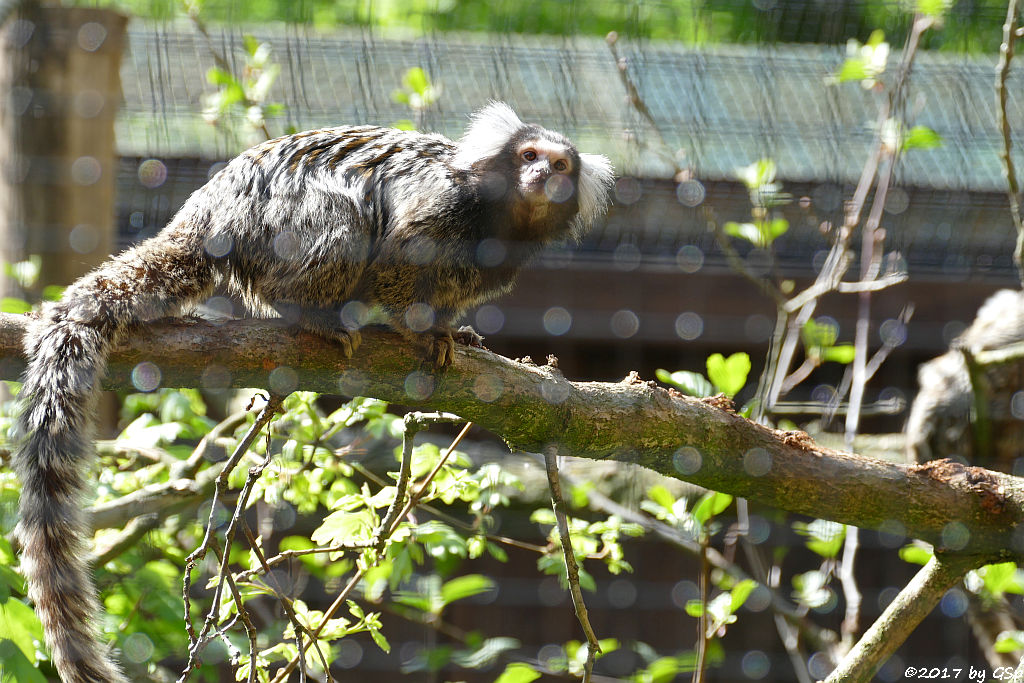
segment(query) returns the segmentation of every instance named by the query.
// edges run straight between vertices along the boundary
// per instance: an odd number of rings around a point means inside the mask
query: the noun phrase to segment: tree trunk
[[[3,24],[0,73],[7,99],[0,115],[0,167],[3,171],[0,187],[0,241],[4,263],[18,262],[33,254],[41,257],[41,272],[27,298],[38,299],[44,286],[69,284],[100,262],[111,251],[115,225],[114,201],[116,174],[114,123],[121,94],[119,71],[127,17],[109,10],[88,8],[43,7],[37,2],[22,2]],[[0,286],[4,296],[21,292],[9,283]]]

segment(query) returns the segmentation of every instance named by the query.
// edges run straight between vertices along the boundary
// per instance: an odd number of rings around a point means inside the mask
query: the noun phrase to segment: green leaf
[[[664,383],[672,385],[687,395],[700,398],[714,395],[714,386],[701,374],[689,371],[683,371],[669,372],[659,368],[656,372],[656,377]]]
[[[529,683],[541,677],[541,674],[528,664],[521,662],[512,662],[506,666],[504,670],[495,681],[495,683]]]
[[[46,683],[47,679],[35,666],[34,660],[30,658],[10,640],[0,637],[0,683]]]
[[[251,34],[245,34],[243,37],[243,45],[246,52],[251,56],[255,55],[260,46],[260,41]]]
[[[829,347],[834,345],[838,336],[838,328],[836,324],[826,319],[811,319],[806,322],[801,330],[801,339],[806,347]]]
[[[933,557],[933,550],[929,547],[924,546],[915,542],[903,547],[899,551],[899,556],[903,561],[914,564],[923,565],[927,564],[929,560]]]
[[[834,80],[840,83],[851,81],[861,81],[869,78],[874,75],[872,71],[869,67],[866,59],[862,57],[853,57],[845,60],[838,71],[833,76]]]
[[[843,344],[823,349],[822,356],[824,360],[844,364],[848,364],[853,362],[856,352],[855,347],[851,344]]]
[[[719,354],[714,354],[707,358],[708,377],[718,390],[730,397],[732,397],[742,389],[746,382],[751,367],[750,356],[743,352],[737,352],[726,358]]]
[[[867,42],[866,45],[873,48],[877,48],[885,43],[885,34],[883,30],[879,29],[874,29],[871,33]]]
[[[372,536],[375,523],[375,516],[371,510],[363,509],[355,512],[339,510],[328,515],[311,537],[314,542],[326,545],[332,545],[336,543],[367,540]]]
[[[0,604],[0,643],[6,642],[11,644],[16,648],[30,661],[34,661],[36,652],[35,641],[41,639],[42,633],[42,628],[38,618],[28,605],[13,597],[9,597]],[[0,661],[7,661],[3,657]]]
[[[1020,571],[1014,561],[987,565],[977,569],[977,574],[982,578],[985,588],[995,596],[1000,597],[1005,593],[1024,594],[1024,584],[1022,580],[1024,573]]]
[[[490,578],[477,574],[458,577],[447,582],[441,588],[442,601],[446,605],[458,600],[470,597],[493,589],[494,583]]]
[[[939,147],[943,145],[943,138],[935,131],[927,127],[918,125],[911,128],[905,135],[903,146],[903,150],[916,149],[929,149]]]
[[[406,71],[403,77],[403,84],[410,90],[422,96],[428,91],[431,86],[429,78],[424,70],[419,67],[413,67]]]
[[[207,72],[207,80],[210,84],[220,86],[235,86],[240,87],[233,74],[226,70],[216,67],[211,67]]]
[[[724,511],[731,503],[733,499],[732,495],[712,491],[703,495],[692,511],[692,516],[703,525],[710,519]]]
[[[999,653],[1013,653],[1024,648],[1024,631],[1015,630],[1001,632],[994,645],[994,650]]]
[[[846,527],[842,524],[826,520],[819,519],[808,523],[798,521],[793,523],[794,530],[799,534],[807,537],[806,545],[811,550],[822,557],[829,558],[835,558],[843,545],[845,539]]]
[[[780,218],[774,218],[767,222],[767,230],[768,242],[769,244],[779,237],[787,232],[789,227],[789,222],[784,218],[778,217]]]
[[[372,627],[369,631],[372,638],[377,646],[385,653],[390,653],[391,647],[386,638],[380,630]]]
[[[661,483],[653,486],[648,490],[647,497],[662,507],[671,510],[676,501],[675,497]]]
[[[737,173],[738,177],[746,186],[750,190],[756,190],[766,185],[772,184],[775,179],[777,171],[777,167],[775,163],[772,159],[764,158],[754,162],[750,165],[739,169]]]
[[[684,609],[687,614],[692,617],[697,618],[704,614],[705,610],[704,603],[699,600],[688,600]]]
[[[743,239],[755,245],[761,246],[762,236],[761,232],[754,223],[741,223],[730,221],[724,224],[723,229],[725,233],[736,238]]]
[[[916,8],[918,12],[924,15],[935,18],[942,18],[951,6],[950,0],[917,0]]]
[[[3,297],[0,301],[0,311],[5,313],[20,314],[28,313],[32,310],[32,306],[28,302],[21,299],[10,297]]]
[[[731,600],[730,611],[734,613],[743,605],[751,593],[757,587],[757,582],[752,579],[744,579],[735,585],[731,591]]]
[[[828,577],[824,572],[817,570],[813,570],[793,576],[792,582],[795,589],[794,596],[799,602],[812,608],[822,607],[833,599],[833,594],[828,585]]]

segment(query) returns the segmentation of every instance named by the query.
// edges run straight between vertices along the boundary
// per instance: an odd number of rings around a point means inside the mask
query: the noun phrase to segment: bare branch
[[[590,683],[596,656],[601,650],[597,637],[590,622],[580,585],[579,570],[572,544],[568,520],[568,512],[562,495],[557,463],[557,451],[553,448],[547,448],[544,453],[545,468],[562,551],[566,569],[567,580],[576,616],[587,639],[587,656],[582,679],[584,683]]]
[[[1011,64],[1015,51],[1015,41],[1018,35],[1018,0],[1009,0],[996,72],[997,124],[1001,134],[1003,145],[999,155],[1003,163],[1010,211],[1017,233],[1017,237],[1014,258],[1020,280],[1024,285],[1024,220],[1021,215],[1020,202],[1020,189],[1012,156],[1012,133],[1007,113],[1008,90],[1007,85]]]
[[[166,382],[174,386],[201,386],[204,371],[211,362],[220,365],[238,387],[266,385],[269,371],[284,365],[294,370],[297,389],[364,395],[420,409],[451,411],[501,436],[512,448],[537,453],[555,443],[559,452],[592,459],[613,459],[638,463],[659,473],[782,509],[872,529],[898,522],[907,534],[943,548],[945,526],[956,521],[967,525],[972,534],[961,552],[1013,559],[1024,557],[1024,546],[1014,530],[1024,516],[1024,480],[1002,473],[951,463],[905,465],[829,450],[802,433],[771,430],[697,399],[690,399],[638,380],[613,383],[568,381],[556,369],[518,363],[484,350],[458,346],[453,367],[438,372],[423,363],[425,349],[410,347],[395,333],[366,329],[362,348],[348,360],[339,347],[316,335],[293,335],[284,325],[268,321],[240,321],[219,326],[191,321],[159,321],[136,331],[113,350],[107,386],[129,387],[131,368],[144,360],[160,365]],[[0,354],[19,355],[25,317],[3,314],[0,318]],[[405,391],[412,373],[418,380],[414,396]],[[10,362],[1,371],[16,375]],[[434,387],[428,396],[421,393],[425,385]]]
[[[948,589],[962,579],[969,571],[985,564],[984,558],[960,555],[950,556],[936,554],[904,588],[828,678],[825,683],[855,683],[871,681],[879,667],[895,652],[906,637],[933,609]]]

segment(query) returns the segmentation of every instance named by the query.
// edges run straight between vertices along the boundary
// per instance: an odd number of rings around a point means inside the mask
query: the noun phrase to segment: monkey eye
[[[522,153],[522,157],[527,161],[531,162],[537,160],[537,153],[533,150],[527,150]]]
[[[568,165],[566,161],[562,159],[558,159],[553,165],[553,168],[559,172],[563,172],[568,169]]]

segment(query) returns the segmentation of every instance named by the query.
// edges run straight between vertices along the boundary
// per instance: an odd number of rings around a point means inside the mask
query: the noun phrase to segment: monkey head
[[[542,221],[550,232],[570,232],[577,238],[608,208],[608,193],[614,177],[610,161],[602,155],[580,153],[565,136],[537,125],[522,122],[509,106],[503,103],[493,102],[475,114],[469,127],[459,142],[454,164],[478,177],[479,194],[486,200],[504,202],[514,211],[529,213],[532,221]]]

